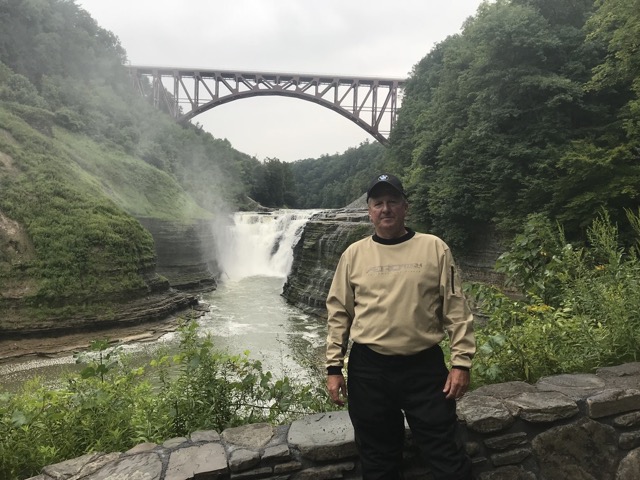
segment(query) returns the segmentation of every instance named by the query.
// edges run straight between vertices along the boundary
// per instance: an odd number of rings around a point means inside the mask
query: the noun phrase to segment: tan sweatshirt
[[[470,368],[475,351],[475,339],[473,331],[473,318],[462,292],[460,279],[448,246],[438,236],[416,233],[413,237],[400,243],[387,245],[377,242],[371,237],[352,243],[342,255],[336,270],[326,302],[328,314],[327,367],[343,367],[349,336],[354,342],[366,345],[378,353],[386,355],[411,355],[438,344],[447,333],[451,341],[451,366]]]

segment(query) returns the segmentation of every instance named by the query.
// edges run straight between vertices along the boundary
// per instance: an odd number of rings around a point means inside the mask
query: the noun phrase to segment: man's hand
[[[466,392],[470,383],[470,373],[469,371],[457,368],[452,368],[450,371],[446,382],[443,391],[446,395],[446,399],[460,399]]]
[[[345,400],[347,396],[346,382],[344,377],[341,373],[340,375],[327,375],[327,389],[329,393],[331,399],[336,405],[343,406],[345,402],[341,397],[342,396]]]

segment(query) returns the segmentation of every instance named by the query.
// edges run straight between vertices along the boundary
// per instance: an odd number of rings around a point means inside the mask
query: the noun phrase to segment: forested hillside
[[[227,141],[217,139],[195,127],[182,128],[154,110],[135,94],[124,66],[126,54],[113,34],[99,27],[93,19],[72,0],[23,0],[0,3],[0,59],[9,69],[3,75],[2,100],[41,109],[38,114],[59,128],[88,136],[96,143],[139,159],[171,175],[188,191],[200,192],[216,185],[222,197],[233,203],[234,197],[248,192],[250,185],[243,180],[258,161],[232,149]],[[199,198],[202,207],[207,207],[205,198]]]
[[[396,127],[391,134],[389,149],[372,158],[370,150],[356,149],[343,155],[296,162],[292,166],[298,187],[308,193],[299,203],[306,207],[341,207],[363,193],[369,173],[379,168],[394,171],[406,181],[412,204],[412,220],[420,228],[442,235],[450,244],[461,247],[495,229],[507,239],[520,231],[528,215],[538,212],[562,224],[569,238],[583,237],[585,228],[604,208],[615,222],[627,226],[625,209],[638,209],[640,199],[640,0],[498,0],[484,3],[464,25],[462,31],[443,40],[415,65],[407,83]]]
[[[296,205],[300,208],[341,208],[349,204],[364,193],[372,177],[384,167],[385,148],[378,143],[370,143],[366,142],[356,148],[352,148],[339,155],[326,155],[318,159],[309,159],[301,160],[291,163],[291,168],[296,185],[305,195],[299,195]]]
[[[406,180],[412,194],[414,219],[454,244],[460,244],[494,224],[504,233],[518,231],[527,215],[538,211],[562,223],[570,237],[580,233],[604,207],[614,220],[626,224],[624,208],[636,209],[640,203],[640,1],[634,0],[499,0],[483,4],[464,26],[462,33],[443,40],[415,66],[407,85],[398,123],[391,137],[390,159]]]
[[[17,0],[0,2],[0,328],[10,330],[25,327],[27,322],[55,329],[58,321],[71,316],[115,318],[110,306],[145,296],[166,282],[153,273],[155,263],[154,240],[137,220],[149,218],[183,225],[242,207],[262,166],[258,160],[234,150],[226,140],[220,140],[196,126],[180,126],[136,95],[123,65],[127,56],[114,35],[103,29],[71,0]]]

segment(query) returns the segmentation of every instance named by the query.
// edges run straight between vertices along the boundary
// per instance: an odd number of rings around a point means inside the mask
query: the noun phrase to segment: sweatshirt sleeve
[[[441,273],[440,288],[443,301],[442,319],[444,328],[450,338],[451,354],[451,367],[471,368],[472,360],[475,354],[476,346],[473,322],[473,317],[463,293],[460,277],[450,251],[447,247],[444,253],[443,265]]]
[[[326,367],[343,367],[349,338],[349,334],[354,315],[354,293],[352,285],[349,278],[350,267],[347,257],[347,251],[341,257],[335,272],[333,279],[327,298],[326,303],[328,322],[328,330],[326,354]]]

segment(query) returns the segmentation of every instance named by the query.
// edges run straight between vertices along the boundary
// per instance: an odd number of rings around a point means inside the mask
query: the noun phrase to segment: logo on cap
[[[378,180],[383,181],[387,181],[389,179],[388,175],[384,174],[383,174],[378,177]]]

